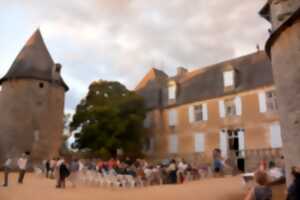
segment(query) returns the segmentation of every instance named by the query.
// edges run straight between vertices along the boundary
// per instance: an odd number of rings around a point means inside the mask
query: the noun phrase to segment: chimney
[[[177,74],[175,75],[180,76],[181,76],[187,73],[188,71],[186,68],[182,67],[177,67]]]

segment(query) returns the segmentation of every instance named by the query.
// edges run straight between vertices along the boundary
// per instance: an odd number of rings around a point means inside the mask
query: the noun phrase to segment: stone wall
[[[64,88],[60,86],[57,86],[45,81],[25,79],[23,80],[9,80],[3,83],[0,98],[0,109],[1,113],[0,122],[0,162],[2,163],[6,156],[18,157],[23,152],[28,150],[32,152],[32,159],[37,161],[40,160],[57,155],[62,139],[63,123],[64,99]]]

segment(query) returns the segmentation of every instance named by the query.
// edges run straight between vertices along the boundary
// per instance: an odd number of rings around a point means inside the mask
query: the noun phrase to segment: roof
[[[226,61],[213,65],[195,70],[187,73],[181,76],[170,77],[163,82],[154,81],[145,84],[143,88],[140,88],[136,91],[145,98],[146,104],[149,109],[163,107],[173,106],[212,99],[245,91],[253,90],[260,87],[273,85],[273,77],[271,63],[265,52],[260,51],[258,52],[241,57]],[[229,69],[234,69],[237,74],[237,84],[234,90],[224,91],[223,78],[223,71]],[[175,80],[178,85],[178,92],[175,104],[170,104],[168,100],[168,89],[167,84],[169,80]]]
[[[47,48],[42,37],[41,33],[39,29],[37,29],[32,36],[31,36],[17,56],[7,73],[0,80],[0,84],[6,80],[17,79],[35,79],[53,82],[53,69],[55,66],[55,64],[49,53]],[[68,86],[65,83],[59,74],[58,80],[54,81],[65,88],[65,90],[68,90]]]
[[[276,40],[277,40],[284,31],[290,27],[300,19],[300,6],[298,9],[294,11],[292,15],[283,23],[275,30],[273,30],[269,38],[266,43],[265,48],[266,51],[271,58],[271,49]]]
[[[266,20],[270,22],[271,21],[270,14],[270,4],[268,1],[259,12],[260,16],[261,16],[266,19]]]

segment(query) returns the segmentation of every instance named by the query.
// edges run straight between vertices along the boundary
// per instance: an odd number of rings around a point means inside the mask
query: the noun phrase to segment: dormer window
[[[168,99],[171,100],[175,100],[176,98],[176,96],[177,86],[175,81],[170,81],[168,85]]]
[[[234,87],[235,77],[235,71],[233,70],[227,70],[229,71],[225,71],[223,72],[224,88]]]
[[[55,67],[55,71],[56,73],[60,73],[61,69],[61,65],[60,64],[56,64]]]

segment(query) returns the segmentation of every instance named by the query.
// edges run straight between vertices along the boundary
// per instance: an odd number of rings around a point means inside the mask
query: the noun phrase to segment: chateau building
[[[147,129],[147,140],[145,150],[148,156],[153,159],[159,159],[177,156],[197,162],[210,163],[212,158],[212,151],[216,148],[221,149],[223,157],[234,161],[239,169],[243,171],[252,169],[256,167],[260,159],[275,159],[280,157],[282,144],[275,87],[274,87],[271,64],[265,52],[259,51],[255,53],[189,72],[185,68],[179,67],[176,76],[170,77],[163,71],[153,68],[149,71],[136,87],[137,92],[144,97],[148,111],[144,124]]]
[[[16,58],[9,70],[0,80],[0,110],[1,114],[0,121],[0,162],[3,163],[3,160],[8,156],[15,158],[20,156],[23,151],[31,151],[33,160],[40,160],[51,157],[57,154],[62,141],[64,106],[64,102],[65,92],[69,89],[61,77],[61,65],[54,62],[49,53],[39,30],[37,30],[29,39]]]

